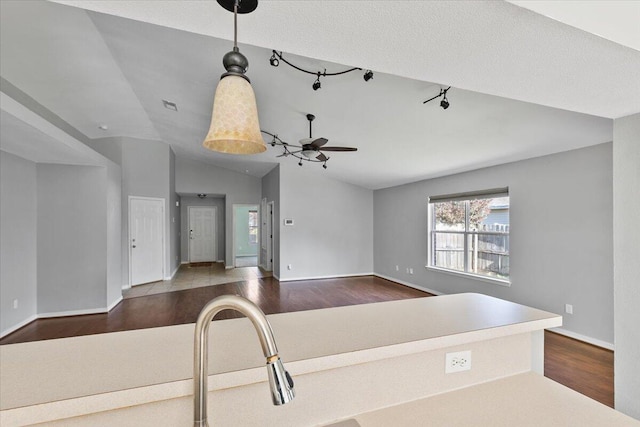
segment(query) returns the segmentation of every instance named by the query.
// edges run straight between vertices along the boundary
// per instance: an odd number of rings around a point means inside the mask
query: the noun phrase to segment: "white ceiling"
[[[640,2],[627,0],[591,0],[587,1],[531,0],[507,0],[511,3],[531,10],[540,14],[615,42],[632,48],[640,51]]]
[[[248,73],[256,92],[262,129],[277,133],[288,143],[307,136],[306,112],[315,113],[314,135],[328,137],[330,145],[351,145],[359,148],[358,153],[331,153],[327,171],[312,163],[304,166],[341,180],[374,189],[607,142],[612,139],[612,118],[640,111],[640,78],[640,53],[508,3],[494,2],[278,2],[262,1],[255,13],[239,16],[239,37],[242,51],[251,61]],[[279,160],[277,147],[257,156],[233,156],[209,152],[200,146],[209,124],[213,92],[222,70],[221,57],[231,48],[232,16],[214,2],[106,1],[67,2],[135,20],[44,2],[2,1],[1,76],[91,138],[120,135],[161,140],[171,145],[177,154],[258,176],[266,174]],[[374,79],[365,83],[360,72],[324,79],[321,91],[311,90],[313,79],[282,64],[279,68],[269,67],[270,47],[286,51],[284,55],[305,68],[335,70],[345,69],[332,61],[375,70]],[[438,93],[439,87],[430,81],[454,85],[449,94],[451,108],[442,111],[437,100],[423,106],[422,101]],[[162,98],[178,103],[178,113],[162,108]],[[107,132],[97,129],[101,123],[110,126]]]

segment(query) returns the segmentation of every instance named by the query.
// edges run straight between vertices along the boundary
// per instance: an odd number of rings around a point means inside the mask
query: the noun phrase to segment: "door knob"
[[[132,245],[132,248],[136,248],[136,245]]]

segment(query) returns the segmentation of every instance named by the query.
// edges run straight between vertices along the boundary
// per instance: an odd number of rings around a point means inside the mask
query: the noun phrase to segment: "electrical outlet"
[[[568,314],[573,314],[573,306],[570,304],[565,304],[565,312]]]
[[[413,268],[409,268],[409,274],[413,275]]]
[[[471,368],[471,351],[461,351],[459,352],[446,353],[445,373],[451,373],[470,370]]]
[[[397,264],[395,267],[396,272],[397,271],[399,271],[399,267]]]
[[[18,307],[18,299],[14,299],[13,302],[13,309],[17,309]]]

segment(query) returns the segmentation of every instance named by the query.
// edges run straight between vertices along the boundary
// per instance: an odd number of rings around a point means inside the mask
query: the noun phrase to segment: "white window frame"
[[[450,231],[454,234],[462,234],[464,237],[464,261],[465,271],[455,270],[433,265],[433,236],[435,232],[442,233],[447,233],[447,231],[438,230],[434,230],[434,217],[433,204],[442,201],[451,201],[456,200],[461,201],[482,198],[501,197],[509,197],[508,188],[502,188],[500,189],[495,189],[433,197],[428,198],[428,212],[427,219],[428,223],[427,244],[427,262],[426,269],[429,270],[464,277],[496,284],[503,286],[510,287],[511,283],[511,275],[509,275],[509,279],[505,279],[468,272],[469,264],[467,247],[469,234],[489,234],[504,235],[504,233],[487,231],[478,232],[469,230],[469,210],[465,209],[465,231]]]

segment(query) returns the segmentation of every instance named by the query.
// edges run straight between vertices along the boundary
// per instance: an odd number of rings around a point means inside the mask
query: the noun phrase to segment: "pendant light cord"
[[[239,0],[235,0],[234,5],[234,48],[233,46],[234,51],[238,51],[237,42],[237,13],[239,4]]]

